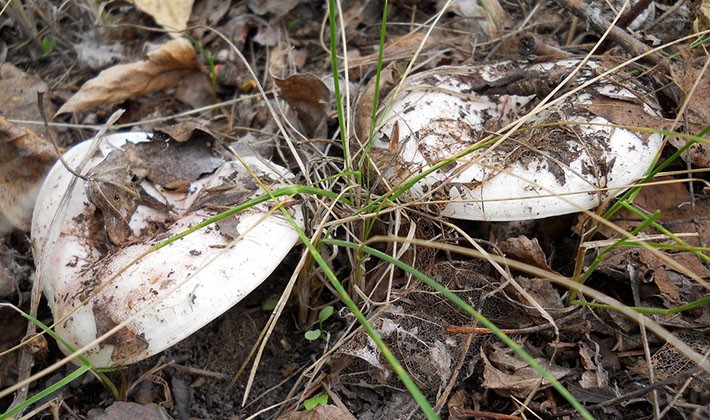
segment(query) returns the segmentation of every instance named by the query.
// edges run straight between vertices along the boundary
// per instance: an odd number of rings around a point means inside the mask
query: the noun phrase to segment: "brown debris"
[[[4,234],[13,227],[29,233],[33,207],[42,181],[57,158],[50,143],[29,130],[9,123],[5,118],[0,117],[0,236]]]
[[[200,64],[194,49],[188,41],[182,38],[167,42],[159,49],[148,54],[147,60],[139,61],[134,63],[117,65],[101,72],[97,77],[86,82],[77,93],[73,96],[57,111],[57,115],[64,113],[83,112],[98,106],[118,102],[138,96],[163,90],[175,86],[185,77],[201,71]]]

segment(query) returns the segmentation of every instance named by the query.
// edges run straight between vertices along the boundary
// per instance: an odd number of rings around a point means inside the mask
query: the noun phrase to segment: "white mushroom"
[[[620,194],[646,173],[662,145],[662,135],[635,132],[612,125],[650,125],[659,115],[636,94],[644,88],[630,76],[623,80],[604,79],[571,95],[562,101],[535,115],[522,129],[494,147],[477,150],[428,175],[412,187],[402,198],[413,201],[436,201],[441,215],[468,220],[504,221],[535,219],[575,212],[596,207],[607,196]],[[384,180],[392,187],[466,150],[529,111],[569,73],[578,61],[566,60],[521,68],[511,63],[472,67],[442,67],[410,76],[393,102],[393,91],[382,103],[392,103],[373,139],[373,157]],[[571,83],[577,86],[592,78],[602,65],[596,62],[589,62]],[[367,131],[361,130],[358,137],[367,139]]]
[[[123,329],[85,353],[96,367],[127,365],[159,352],[185,338],[233,306],[266,279],[297,241],[297,233],[279,210],[269,212],[274,202],[267,202],[230,217],[232,229],[227,225],[210,225],[141,258],[134,265],[129,264],[149,248],[219,213],[208,206],[198,206],[208,188],[222,188],[234,180],[251,179],[252,175],[237,161],[224,161],[213,174],[196,180],[183,192],[171,191],[145,179],[141,185],[158,205],[148,206],[144,199],[130,219],[130,237],[124,245],[117,246],[107,242],[96,222],[96,207],[88,201],[83,180],[78,179],[71,191],[67,190],[74,177],[58,162],[50,172],[42,188],[35,208],[32,227],[33,252],[44,291],[57,323],[56,332],[76,348],[82,347],[125,320],[131,319]],[[144,132],[107,135],[87,165],[87,170],[103,162],[112,150],[120,149],[127,143],[147,142],[150,138]],[[274,164],[267,165],[256,157],[248,156],[243,159],[254,173],[272,189],[294,176]],[[64,157],[70,167],[74,167],[89,152],[90,144],[89,140],[69,150]],[[264,193],[253,184],[235,186],[245,191],[243,201]],[[299,225],[303,223],[299,205],[292,205],[289,210]],[[155,224],[164,225],[166,230],[155,232]]]

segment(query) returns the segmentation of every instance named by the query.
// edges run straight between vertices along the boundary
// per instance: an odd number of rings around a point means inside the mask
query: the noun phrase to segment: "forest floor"
[[[298,184],[319,186],[346,195],[356,191],[345,161],[341,132],[356,133],[369,116],[380,47],[384,0],[337,0],[336,46],[344,113],[340,124],[334,89],[328,2],[308,0],[69,1],[13,0],[0,16],[0,415],[18,404],[26,417],[83,419],[344,418],[372,419],[423,418],[422,409],[362,328],[326,272],[332,269],[439,416],[454,419],[582,418],[584,414],[490,330],[438,292],[404,271],[358,252],[321,243],[318,248],[326,263],[319,267],[299,243],[263,283],[234,306],[190,336],[157,355],[105,374],[118,390],[114,393],[91,371],[69,381],[76,364],[57,365],[65,356],[53,338],[22,345],[29,331],[40,330],[17,310],[51,326],[53,314],[45,298],[40,299],[31,215],[37,191],[57,159],[55,146],[64,151],[101,130],[173,133],[187,124],[220,143],[247,144],[264,158],[290,168]],[[482,81],[488,95],[513,86],[539,98],[552,90],[545,73],[523,73],[531,64],[588,58],[606,68],[631,60],[615,72],[616,80],[637,76],[658,117],[621,116],[614,125],[643,127],[665,139],[654,168],[667,163],[614,214],[604,214],[616,201],[610,196],[600,209],[520,222],[480,222],[440,217],[432,205],[397,201],[384,212],[360,211],[353,203],[302,196],[307,236],[317,238],[320,231],[356,243],[377,237],[400,238],[367,244],[423,272],[479,311],[505,332],[597,419],[710,418],[710,257],[710,201],[708,131],[710,120],[709,43],[710,1],[634,1],[622,11],[623,1],[419,0],[388,3],[382,66],[397,73],[433,71],[448,66],[476,67],[505,62],[519,70],[506,74],[520,83]],[[58,382],[60,387],[31,405],[24,401]],[[105,226],[109,238],[101,252],[111,252],[117,234]],[[485,129],[493,133],[503,128],[499,121],[485,121]],[[592,292],[572,292],[581,277]],[[39,111],[37,92],[42,91],[47,124]],[[404,128],[395,124],[390,140]],[[384,195],[374,187],[367,197]],[[461,256],[455,245],[471,252]]]

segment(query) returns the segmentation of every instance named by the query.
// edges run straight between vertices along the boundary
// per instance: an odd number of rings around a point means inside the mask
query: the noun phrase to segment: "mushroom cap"
[[[56,323],[56,332],[75,349],[81,348],[127,319],[126,324],[107,339],[89,349],[85,354],[96,368],[131,364],[170,347],[202,327],[240,301],[267,278],[298,240],[296,231],[279,211],[270,211],[271,201],[228,217],[229,232],[213,223],[144,256],[149,249],[218,213],[208,207],[194,209],[196,201],[207,188],[219,187],[228,179],[253,176],[237,161],[225,161],[215,172],[191,183],[185,192],[170,191],[145,179],[141,185],[146,192],[166,205],[161,209],[140,204],[129,222],[137,240],[122,246],[109,246],[96,231],[95,206],[89,203],[82,180],[74,178],[59,161],[50,172],[42,188],[34,211],[32,227],[33,252],[39,277]],[[85,167],[89,169],[103,161],[110,152],[128,143],[148,142],[150,137],[145,133],[120,133],[106,136]],[[247,155],[244,160],[254,174],[274,187],[294,176],[285,169]],[[86,141],[69,150],[63,157],[70,167],[75,167],[91,149],[91,141]],[[296,204],[287,208],[299,226],[303,225],[300,206]],[[158,234],[145,234],[149,227],[162,223],[166,229]],[[245,201],[263,193],[257,188],[253,187]]]
[[[427,175],[401,197],[405,200],[435,203],[440,215],[469,220],[496,221],[529,220],[577,212],[598,206],[607,196],[620,194],[645,174],[654,161],[662,145],[662,135],[636,132],[613,125],[638,125],[638,121],[659,121],[653,104],[645,103],[636,92],[643,92],[643,86],[631,77],[622,81],[606,78],[573,93],[561,101],[537,113],[519,130],[497,144],[481,145],[481,141],[528,112],[578,64],[578,60],[565,60],[520,68],[510,62],[474,67],[443,67],[409,76],[395,99],[392,92],[383,102],[393,104],[382,120],[373,140],[373,158],[384,180],[392,187],[468,150],[467,154]],[[577,75],[571,84],[580,85],[593,77],[600,64],[590,61]]]

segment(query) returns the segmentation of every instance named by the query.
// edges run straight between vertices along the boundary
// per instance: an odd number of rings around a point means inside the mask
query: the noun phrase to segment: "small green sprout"
[[[327,405],[329,400],[328,394],[324,393],[317,396],[308,399],[304,401],[304,408],[309,411],[314,409],[319,405]]]
[[[307,340],[312,341],[318,340],[318,339],[323,337],[323,333],[322,328],[324,321],[331,317],[334,311],[334,307],[329,305],[322,308],[319,314],[318,318],[319,324],[319,328],[317,329],[307,331],[304,335]]]
[[[52,52],[56,44],[54,39],[50,36],[46,36],[42,38],[41,45],[41,49],[43,54],[48,54]]]

